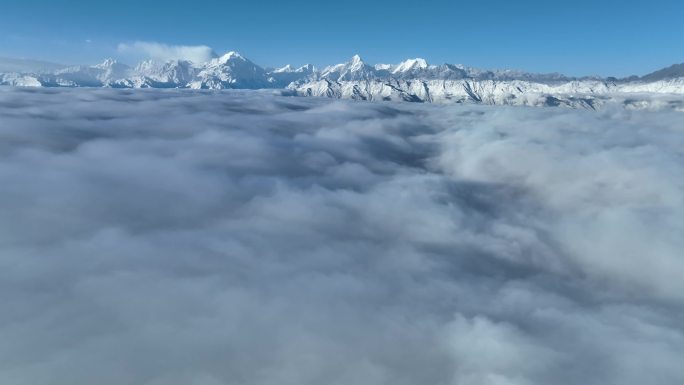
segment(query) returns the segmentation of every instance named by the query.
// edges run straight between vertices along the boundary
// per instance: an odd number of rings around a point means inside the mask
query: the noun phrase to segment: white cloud
[[[681,384],[684,349],[682,261],[684,218],[681,114],[607,110],[600,112],[523,108],[367,103],[279,97],[267,92],[198,92],[186,90],[32,89],[0,89],[0,299],[0,383],[25,384],[245,384],[595,384]]]
[[[137,41],[131,44],[125,43],[118,44],[118,52],[125,54],[140,55],[144,57],[163,61],[172,60],[189,60],[198,63],[206,62],[216,56],[215,52],[210,47],[202,45],[196,46],[168,45],[155,42]]]

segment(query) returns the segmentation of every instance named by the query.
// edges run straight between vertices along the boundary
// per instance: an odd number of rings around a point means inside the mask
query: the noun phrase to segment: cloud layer
[[[682,384],[684,347],[684,257],[684,172],[682,168],[684,141],[680,114],[607,110],[599,112],[522,108],[365,103],[279,97],[265,92],[207,92],[144,90],[1,89],[0,94],[0,260],[0,383],[23,385],[80,384],[214,385],[219,384],[569,384]]]
[[[119,53],[133,55],[162,61],[175,60],[188,60],[197,63],[203,63],[217,56],[211,47],[201,45],[197,46],[169,45],[153,42],[137,41],[132,43],[122,43],[118,45],[118,49]]]

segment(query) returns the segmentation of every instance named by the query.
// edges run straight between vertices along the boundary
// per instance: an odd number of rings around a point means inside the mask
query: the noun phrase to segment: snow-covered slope
[[[98,65],[59,68],[48,71],[15,71],[0,73],[0,85],[60,87],[90,87],[234,89],[282,88],[294,95],[353,99],[445,103],[475,103],[505,105],[562,106],[577,108],[596,108],[611,100],[621,100],[625,105],[647,107],[653,105],[645,95],[668,95],[666,103],[660,97],[658,103],[679,108],[684,98],[684,66],[676,65],[642,77],[619,80],[614,78],[572,78],[557,74],[539,74],[508,70],[485,70],[454,64],[431,65],[423,58],[409,59],[397,64],[383,64],[369,65],[356,54],[348,62],[326,67],[320,72],[310,65],[295,68],[289,65],[275,69],[265,69],[236,52],[230,52],[202,63],[179,60],[165,62],[143,61],[133,68],[109,58]]]
[[[194,80],[197,74],[197,70],[191,61],[177,60],[173,60],[163,63],[149,60],[139,63],[135,68],[134,75],[137,75],[137,84],[160,88],[168,87],[172,88],[182,84],[187,84]]]
[[[492,71],[451,64],[430,65],[422,58],[410,59],[396,65],[377,65],[373,67],[364,64],[360,57],[356,56],[347,63],[329,67],[319,76],[291,83],[288,87],[295,95],[351,99],[443,103],[475,103],[499,105],[559,106],[594,109],[607,103],[616,101],[630,107],[636,108],[667,107],[684,111],[684,77],[674,77],[660,76],[656,82],[639,78],[626,80],[594,78],[572,78],[557,74],[538,74],[509,70]],[[653,94],[661,96],[654,99]]]
[[[298,68],[294,68],[289,64],[285,66],[277,69],[271,69],[267,70],[268,81],[270,85],[276,88],[285,88],[291,83],[295,81],[309,77],[315,73],[315,69],[313,65],[309,64],[302,66]]]
[[[368,80],[377,77],[378,70],[374,67],[367,64],[361,59],[359,55],[354,55],[349,62],[332,66],[326,67],[321,74],[322,78],[338,81],[349,81]]]
[[[414,59],[410,59],[403,62],[392,69],[392,74],[397,74],[424,70],[428,68],[427,61],[421,58]]]
[[[211,60],[200,67],[195,79],[188,84],[190,88],[203,89],[216,89],[239,88],[255,89],[272,87],[268,80],[267,74],[265,70],[239,54],[231,51],[220,57]]]

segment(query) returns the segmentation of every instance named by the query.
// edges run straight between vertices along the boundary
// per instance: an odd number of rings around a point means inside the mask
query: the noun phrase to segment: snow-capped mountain
[[[368,80],[376,78],[378,72],[374,67],[367,64],[363,61],[359,55],[354,55],[349,62],[327,67],[320,73],[321,78],[328,79],[335,81],[349,81]]]
[[[665,102],[661,97],[658,102],[684,109],[684,64],[676,65],[644,76],[624,79],[606,78],[573,78],[558,74],[539,74],[510,70],[484,70],[457,64],[430,65],[424,58],[409,59],[397,64],[367,64],[356,54],[347,62],[326,67],[321,72],[308,64],[297,68],[287,65],[280,68],[263,68],[236,52],[229,52],[203,63],[180,60],[161,62],[149,60],[130,67],[113,59],[91,66],[74,66],[43,71],[15,71],[0,73],[0,85],[59,87],[178,88],[209,89],[244,89],[279,88],[292,95],[369,100],[451,103],[468,103],[553,106],[567,106],[577,108],[595,108],[610,100],[620,99],[627,105],[634,107],[647,107],[655,102],[642,103],[642,94],[670,95]]]
[[[298,80],[307,78],[315,73],[315,68],[312,64],[307,64],[298,68],[294,68],[289,64],[280,68],[267,71],[269,77],[267,79],[270,84],[278,88],[285,88],[291,83]]]
[[[188,84],[194,80],[197,74],[197,69],[192,62],[183,60],[173,60],[163,63],[150,60],[141,62],[137,65],[132,73],[133,77],[137,76],[138,84],[145,84],[151,87],[154,85],[157,87],[168,87],[172,88],[176,87],[180,84]]]
[[[105,85],[116,80],[125,78],[130,75],[130,67],[113,59],[107,59],[103,62],[93,66],[73,66],[64,68],[43,76],[47,81],[45,85],[60,86],[86,86],[97,87]]]
[[[211,60],[200,67],[195,79],[189,83],[189,88],[202,89],[215,89],[238,88],[254,89],[263,88],[271,88],[273,87],[268,80],[267,72],[261,67],[255,64],[238,53],[231,51],[220,57]]]
[[[320,74],[291,83],[287,88],[296,95],[365,100],[447,103],[475,103],[499,105],[561,106],[594,109],[612,100],[617,100],[629,107],[647,108],[661,103],[675,109],[684,109],[684,74],[671,77],[659,76],[656,81],[649,81],[642,78],[620,80],[613,78],[573,78],[558,74],[537,74],[511,70],[485,70],[453,64],[430,65],[422,58],[409,59],[396,65],[381,64],[373,66],[366,65],[360,57],[354,56],[349,62],[328,67]],[[673,95],[671,100],[644,98],[643,94]],[[667,70],[669,74],[680,67],[674,66]]]
[[[392,74],[403,74],[411,72],[419,72],[424,70],[428,68],[428,65],[425,59],[419,58],[411,59],[402,62],[392,69]]]

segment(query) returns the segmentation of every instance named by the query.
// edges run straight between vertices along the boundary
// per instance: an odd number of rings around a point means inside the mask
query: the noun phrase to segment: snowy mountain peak
[[[0,71],[0,85],[12,85],[62,87],[92,87],[234,89],[285,88],[298,95],[353,98],[365,100],[401,100],[405,101],[540,105],[563,105],[580,108],[595,108],[615,94],[634,93],[684,94],[684,64],[672,66],[649,75],[624,79],[606,78],[574,78],[556,74],[538,74],[512,70],[487,70],[451,64],[429,65],[425,59],[419,58],[408,59],[398,64],[366,64],[358,54],[346,61],[319,71],[309,64],[296,68],[290,65],[275,69],[264,69],[233,50],[219,57],[200,63],[183,60],[158,61],[152,60],[145,61],[132,68],[111,58],[97,65],[62,67],[44,72],[39,70],[18,72]],[[23,65],[22,61],[0,58],[0,69],[4,59],[10,69]],[[684,110],[684,102],[678,105]]]
[[[359,55],[354,55],[348,62],[331,66],[325,68],[321,74],[321,77],[330,79],[336,81],[345,81],[365,79],[371,79],[375,77],[375,71],[374,67],[368,65],[363,61]]]
[[[392,73],[396,74],[420,69],[425,69],[429,67],[425,59],[419,58],[409,59],[399,64],[395,68]]]
[[[286,66],[276,69],[272,72],[277,73],[282,73],[293,72],[295,71],[290,64],[287,64]]]
[[[223,55],[218,58],[214,59],[217,63],[224,64],[232,60],[239,60],[246,61],[246,59],[241,55],[237,52],[233,51],[230,51]]]
[[[306,64],[296,69],[295,72],[306,73],[312,73],[315,71],[315,67],[311,64]]]
[[[117,60],[112,58],[106,58],[102,63],[92,66],[95,68],[103,69],[107,69],[119,64]]]
[[[358,54],[355,54],[348,63],[348,65],[351,71],[357,71],[361,69],[366,65]]]
[[[289,64],[285,66],[271,71],[272,74],[284,74],[288,73],[297,74],[312,74],[315,70],[314,66],[310,64],[306,64],[300,67],[296,68],[296,69]]]
[[[161,66],[161,63],[158,62],[150,59],[151,60],[145,60],[138,63],[135,67],[135,71],[139,73],[144,73],[155,69]]]

